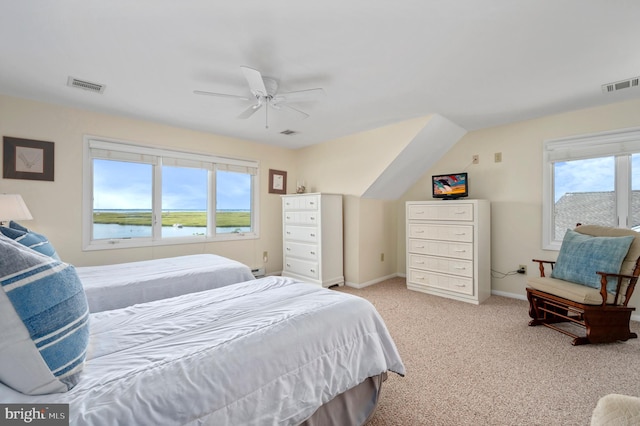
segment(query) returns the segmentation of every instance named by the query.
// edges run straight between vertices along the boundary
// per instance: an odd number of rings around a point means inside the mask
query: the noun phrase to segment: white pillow
[[[73,266],[32,250],[0,234],[0,333],[0,381],[19,392],[31,395],[65,392],[76,384],[83,366],[89,339],[89,312],[84,290]]]

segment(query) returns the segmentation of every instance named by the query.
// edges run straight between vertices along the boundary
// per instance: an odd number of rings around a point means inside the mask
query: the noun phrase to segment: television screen
[[[468,177],[466,172],[460,173],[441,175],[432,176],[432,194],[433,198],[437,198],[454,199],[468,196]]]

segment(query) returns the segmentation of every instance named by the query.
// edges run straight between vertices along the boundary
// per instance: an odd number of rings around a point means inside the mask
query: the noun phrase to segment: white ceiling
[[[292,148],[297,148],[405,120],[436,113],[469,130],[640,97],[640,87],[603,95],[600,85],[640,75],[640,57],[637,46],[640,35],[640,0],[326,0],[313,2],[296,0],[83,0],[0,0],[0,93],[152,121]],[[270,111],[266,130],[264,108],[246,120],[235,118],[251,104],[245,101],[194,95],[193,89],[249,96],[248,87],[239,66],[250,66],[280,81],[280,92],[322,87],[327,95],[321,101],[294,105],[311,115],[305,121],[285,111]],[[68,76],[106,85],[103,95],[66,86]],[[290,136],[279,134],[288,128],[300,133]]]

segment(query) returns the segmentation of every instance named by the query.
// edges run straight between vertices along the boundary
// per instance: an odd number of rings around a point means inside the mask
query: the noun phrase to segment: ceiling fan
[[[309,89],[284,93],[278,93],[278,83],[275,79],[263,76],[259,71],[249,67],[241,66],[241,70],[248,83],[251,93],[254,97],[219,93],[198,90],[194,90],[194,94],[237,99],[249,101],[255,101],[256,103],[250,106],[237,117],[241,119],[247,119],[264,106],[265,108],[265,127],[268,128],[268,107],[278,110],[287,110],[292,112],[304,119],[310,115],[288,104],[293,103],[310,101],[314,101],[324,96],[324,90],[320,88]]]

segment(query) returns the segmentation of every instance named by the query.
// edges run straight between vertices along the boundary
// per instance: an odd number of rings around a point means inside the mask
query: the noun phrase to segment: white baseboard
[[[376,284],[385,280],[397,277],[404,277],[404,274],[400,274],[397,273],[378,278],[375,279],[364,283],[356,283],[346,282],[345,280],[345,285],[354,288],[359,289],[367,287],[371,285]]]

